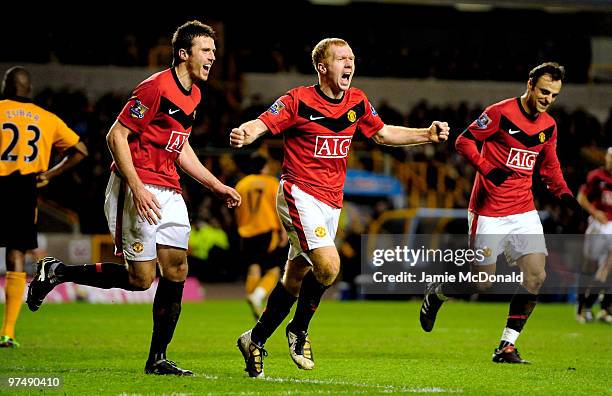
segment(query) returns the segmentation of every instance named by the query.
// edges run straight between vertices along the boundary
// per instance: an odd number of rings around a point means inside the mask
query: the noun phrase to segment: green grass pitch
[[[22,348],[0,350],[0,378],[4,377],[0,394],[41,394],[39,389],[8,389],[5,377],[37,376],[42,377],[59,376],[63,378],[62,388],[44,393],[69,394],[228,394],[241,395],[270,394],[364,394],[399,393],[528,394],[612,394],[611,366],[612,346],[612,327],[597,323],[586,325],[576,324],[571,305],[539,305],[516,344],[524,357],[534,363],[528,366],[503,365],[491,363],[491,354],[499,340],[507,311],[507,304],[450,302],[443,307],[434,331],[428,335],[420,329],[418,322],[419,302],[348,302],[326,301],[322,303],[310,329],[316,366],[313,371],[299,371],[288,356],[283,325],[267,343],[268,357],[265,361],[266,380],[254,380],[247,377],[242,357],[235,345],[237,337],[253,324],[246,304],[241,301],[209,301],[198,304],[185,304],[180,321],[168,354],[179,366],[192,369],[196,377],[174,378],[143,375],[151,328],[151,307],[147,305],[130,305],[44,304],[39,312],[30,313],[25,306],[17,329]]]

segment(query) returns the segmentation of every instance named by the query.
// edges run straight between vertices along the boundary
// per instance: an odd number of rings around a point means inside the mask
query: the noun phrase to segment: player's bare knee
[[[524,286],[530,293],[537,294],[542,286],[546,278],[546,273],[543,269],[542,271],[532,272],[526,273],[523,284]]]
[[[298,277],[299,273],[288,271],[286,271],[281,279],[281,283],[290,294],[297,297],[299,294],[303,277],[303,275]]]
[[[283,275],[281,281],[283,285],[288,292],[294,296],[298,296],[301,286],[302,281],[307,272],[311,270],[310,264],[304,259],[298,257],[292,260],[288,260],[285,266],[285,270]]]
[[[188,266],[186,262],[173,266],[164,270],[163,273],[164,278],[174,282],[181,282],[185,280],[187,276],[188,272]]]
[[[7,248],[6,261],[6,267],[7,271],[18,272],[25,272],[24,268],[25,258],[25,252],[17,249]]]
[[[285,277],[282,282],[283,285],[287,291],[287,292],[296,297],[299,295],[300,290],[301,286],[301,282],[299,282],[294,279],[287,280]]]
[[[315,278],[322,284],[326,286],[330,286],[335,280],[339,272],[340,268],[340,263],[339,258],[329,258],[320,262],[315,266],[314,271]]]
[[[129,281],[130,285],[137,289],[142,291],[146,290],[150,288],[155,278],[155,275],[153,275],[142,273],[129,273]]]

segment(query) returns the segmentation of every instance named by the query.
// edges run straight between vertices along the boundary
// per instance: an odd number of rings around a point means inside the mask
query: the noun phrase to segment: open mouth
[[[212,64],[205,64],[204,66],[203,64],[203,69],[208,72],[210,71]]]
[[[351,73],[350,72],[346,72],[342,74],[341,79],[343,82],[348,83],[350,79],[351,75]]]

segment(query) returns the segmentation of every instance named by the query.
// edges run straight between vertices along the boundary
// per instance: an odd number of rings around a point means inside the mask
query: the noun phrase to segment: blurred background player
[[[340,258],[334,242],[343,200],[343,188],[346,178],[347,158],[351,142],[357,130],[379,144],[396,146],[443,142],[448,140],[448,123],[435,121],[427,128],[413,128],[385,125],[363,91],[350,86],[355,69],[355,55],[346,41],[338,38],[328,38],[320,41],[312,51],[312,63],[318,75],[319,84],[307,87],[301,86],[293,89],[281,97],[265,112],[256,119],[244,123],[230,132],[230,145],[237,148],[250,144],[265,133],[271,132],[275,135],[283,133],[284,143],[284,159],[277,199],[277,211],[289,237],[290,244],[289,255],[282,280],[271,293],[266,309],[253,329],[245,332],[238,338],[238,346],[244,357],[247,371],[250,377],[263,377],[264,344],[288,315],[297,299],[297,305],[294,316],[285,329],[291,358],[298,368],[308,370],[315,368],[308,328],[324,293],[334,282],[340,270]]]
[[[215,58],[214,30],[200,21],[190,21],[177,28],[172,39],[174,58],[172,67],[153,75],[138,85],[108,133],[107,141],[114,160],[106,192],[105,211],[111,233],[115,239],[116,250],[126,259],[127,264],[99,263],[88,265],[66,265],[53,258],[45,258],[37,263],[37,273],[29,288],[27,303],[32,312],[38,310],[45,297],[57,284],[66,281],[103,288],[122,288],[126,290],[147,290],[155,280],[158,262],[161,273],[153,305],[153,330],[149,354],[144,370],[146,374],[173,375],[193,375],[191,371],[180,368],[173,361],[166,359],[166,349],[172,338],[180,315],[183,290],[188,268],[186,253],[190,230],[188,214],[181,192],[177,165],[196,181],[208,188],[226,203],[229,208],[240,204],[240,196],[234,189],[223,184],[203,166],[188,141],[196,109],[202,94],[195,82],[206,81]]]
[[[599,291],[603,290],[604,294],[601,304],[601,309],[597,315],[597,319],[606,323],[612,323],[612,314],[610,307],[612,296],[609,283],[609,273],[612,268],[612,146],[606,150],[605,165],[588,173],[586,182],[580,189],[577,199],[580,204],[589,214],[589,224],[586,232],[584,250],[585,261],[581,277],[580,293],[578,299],[577,320],[581,323],[593,321],[592,308],[599,296]]]
[[[532,184],[532,174],[538,157],[540,175],[551,193],[572,209],[580,209],[564,179],[556,153],[557,129],[555,120],[546,112],[560,93],[565,71],[559,64],[550,62],[539,65],[530,71],[525,93],[520,97],[507,99],[490,106],[456,139],[456,150],[478,170],[473,188],[468,211],[470,248],[484,250],[486,258],[481,262],[474,262],[471,269],[473,273],[483,272],[495,275],[497,256],[504,252],[510,266],[518,265],[524,277],[523,284],[519,285],[512,298],[506,324],[499,347],[494,351],[493,362],[530,363],[521,358],[514,345],[522,329],[536,305],[538,293],[546,277],[545,262],[547,251],[541,222],[533,201]],[[476,283],[463,282],[458,283],[430,284],[427,289],[420,312],[421,327],[429,333],[433,328],[437,313],[447,295],[483,292],[492,286],[490,282]],[[478,150],[478,143],[482,143],[482,150]]]
[[[275,177],[269,174],[266,158],[258,153],[254,153],[242,164],[242,168],[249,174],[237,183],[236,189],[243,199],[243,204],[235,210],[238,232],[241,238],[241,247],[242,261],[248,265],[245,288],[247,301],[257,321],[261,315],[265,300],[276,285],[280,276],[280,267],[286,260],[287,253],[286,248],[288,241],[286,232],[280,223],[276,210],[276,195],[280,181]]]
[[[5,246],[7,271],[5,292],[6,298],[2,328],[0,332],[0,347],[15,347],[20,345],[15,339],[15,327],[21,308],[26,281],[26,275],[24,267],[26,250],[37,248],[37,187],[42,187],[55,177],[77,164],[87,155],[87,150],[77,134],[66,125],[60,118],[31,102],[32,86],[29,72],[24,67],[16,66],[6,71],[2,83],[2,100],[0,100],[0,123],[2,130],[0,134],[0,207],[2,222],[0,229],[0,246]],[[64,158],[49,170],[52,148],[58,149]]]

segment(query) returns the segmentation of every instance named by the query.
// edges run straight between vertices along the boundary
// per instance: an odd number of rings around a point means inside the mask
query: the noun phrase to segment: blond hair
[[[312,52],[312,62],[316,71],[317,69],[317,64],[322,62],[326,59],[329,54],[329,49],[332,45],[341,46],[348,46],[348,44],[345,40],[338,38],[325,38],[318,43],[314,48]]]

